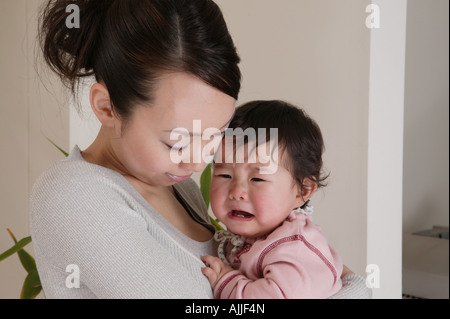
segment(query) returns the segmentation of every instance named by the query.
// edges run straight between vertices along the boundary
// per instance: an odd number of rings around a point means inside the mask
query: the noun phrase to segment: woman
[[[200,120],[203,128],[226,129],[233,116],[240,87],[239,58],[220,10],[212,0],[77,0],[50,0],[44,8],[40,24],[40,36],[45,61],[74,92],[78,81],[85,76],[95,75],[97,82],[90,90],[91,107],[102,125],[97,138],[90,147],[83,151],[75,148],[67,159],[54,164],[36,181],[31,198],[31,228],[37,264],[46,298],[213,298],[208,281],[201,273],[201,255],[217,254],[213,238],[214,229],[209,223],[206,208],[196,185],[189,177],[205,167],[189,158],[178,163],[170,160],[176,143],[179,152],[191,145],[182,145],[170,136],[175,128],[185,128],[192,134],[195,130],[194,120]],[[350,274],[340,297],[356,296],[364,290],[362,278]],[[67,28],[66,22],[68,4],[76,4],[80,10],[80,28]],[[67,269],[77,269],[73,282],[67,282]]]

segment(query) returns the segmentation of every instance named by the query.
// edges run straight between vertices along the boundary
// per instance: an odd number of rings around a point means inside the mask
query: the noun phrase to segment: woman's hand
[[[214,290],[217,283],[225,274],[229,272],[234,270],[232,267],[222,262],[219,258],[207,255],[201,258],[204,263],[205,263],[206,267],[202,268],[202,272],[208,279],[210,283],[213,290]]]

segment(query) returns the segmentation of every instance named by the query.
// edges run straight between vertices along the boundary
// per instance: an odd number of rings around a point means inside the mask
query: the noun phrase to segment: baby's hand
[[[202,272],[208,279],[213,289],[214,289],[218,281],[227,273],[234,270],[232,267],[222,262],[219,258],[207,255],[201,258],[204,263],[205,263],[206,267],[202,268]]]

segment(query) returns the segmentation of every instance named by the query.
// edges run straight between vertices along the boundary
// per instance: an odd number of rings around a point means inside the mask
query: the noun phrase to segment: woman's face
[[[169,186],[189,178],[193,173],[203,171],[205,164],[202,157],[194,156],[194,151],[198,153],[214,139],[208,135],[203,141],[201,136],[207,128],[215,128],[220,142],[220,133],[227,128],[235,112],[235,99],[208,85],[194,76],[184,73],[171,73],[163,76],[156,89],[154,104],[149,107],[139,107],[132,116],[120,138],[112,139],[111,145],[117,158],[128,174],[147,184],[154,186]],[[177,139],[171,138],[171,133],[177,128],[181,134],[176,134]],[[182,150],[178,151],[171,150],[176,144],[176,148],[186,147]],[[175,159],[182,158],[181,162]],[[185,133],[193,135],[182,135]]]

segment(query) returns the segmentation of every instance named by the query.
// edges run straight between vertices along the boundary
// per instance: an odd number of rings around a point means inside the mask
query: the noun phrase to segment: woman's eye
[[[254,177],[254,178],[251,179],[252,181],[257,182],[263,182],[266,180],[262,180],[264,179]]]
[[[177,152],[181,151],[187,148],[187,146],[181,147],[169,146],[171,145],[165,144],[169,150]]]

